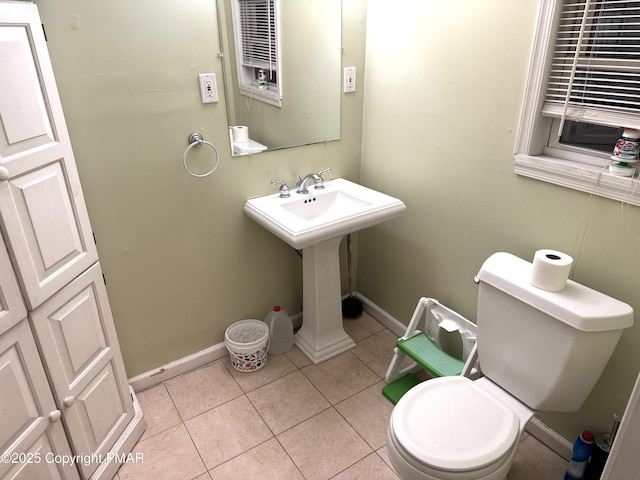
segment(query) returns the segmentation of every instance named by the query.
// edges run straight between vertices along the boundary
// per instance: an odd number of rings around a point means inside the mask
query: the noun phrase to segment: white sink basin
[[[342,236],[384,222],[397,216],[407,209],[401,200],[344,179],[339,178],[324,182],[325,188],[318,191],[309,185],[309,194],[299,194],[292,190],[290,198],[281,198],[279,193],[248,199],[244,206],[245,213],[251,218],[296,249],[303,249],[325,240]]]
[[[401,200],[343,179],[336,179],[324,182],[325,188],[317,191],[311,184],[308,194],[298,194],[292,190],[290,198],[281,198],[279,193],[250,199],[244,204],[244,211],[251,218],[293,247],[303,251],[303,324],[294,338],[295,345],[314,363],[320,363],[352,348],[357,344],[345,333],[342,322],[339,247],[342,237],[349,233],[373,226],[400,215],[407,208]]]

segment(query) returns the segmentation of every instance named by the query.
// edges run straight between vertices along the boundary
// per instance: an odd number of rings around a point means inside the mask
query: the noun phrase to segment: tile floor
[[[267,365],[262,370],[242,374],[232,368],[228,358],[207,365],[137,394],[148,427],[133,452],[141,453],[144,462],[124,464],[113,480],[149,479],[204,480],[264,479],[285,480],[360,479],[375,480],[398,479],[389,465],[385,447],[387,423],[393,406],[382,395],[383,378],[391,358],[396,336],[365,313],[359,318],[345,321],[345,329],[358,344],[355,349],[315,366],[295,347],[286,354],[269,356]],[[529,435],[525,435],[508,478],[512,480],[541,480],[562,479],[567,462]]]

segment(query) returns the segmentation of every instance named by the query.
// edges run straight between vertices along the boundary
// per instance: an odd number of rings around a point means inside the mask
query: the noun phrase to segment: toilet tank
[[[570,280],[561,292],[552,292],[536,288],[529,283],[531,263],[507,253],[494,253],[485,262],[478,273],[479,285],[477,320],[477,341],[480,366],[484,375],[534,410],[568,412],[577,410],[581,407],[604,369],[620,338],[623,330],[633,325],[633,310],[629,305]]]

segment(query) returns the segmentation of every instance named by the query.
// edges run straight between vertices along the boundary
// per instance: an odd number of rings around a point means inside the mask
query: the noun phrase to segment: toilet
[[[504,480],[510,470],[522,433],[535,411],[570,412],[580,408],[603,371],[624,330],[633,324],[633,310],[629,305],[570,280],[560,292],[542,290],[528,283],[532,264],[508,253],[498,252],[489,257],[478,272],[477,343],[479,364],[484,376],[476,380],[461,376],[434,378],[415,386],[400,399],[391,415],[387,437],[387,452],[394,468],[402,480]]]

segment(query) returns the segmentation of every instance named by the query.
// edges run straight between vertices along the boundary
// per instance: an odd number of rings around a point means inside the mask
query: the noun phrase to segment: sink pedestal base
[[[342,323],[342,309],[340,280],[339,247],[342,237],[323,241],[303,249],[303,325],[294,338],[295,345],[315,364],[320,363],[354,347],[355,343],[344,331]]]

